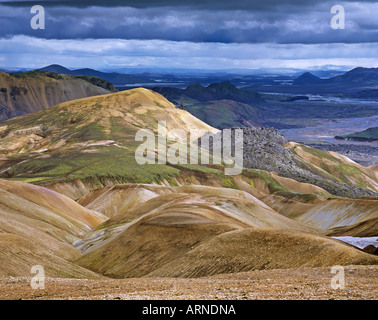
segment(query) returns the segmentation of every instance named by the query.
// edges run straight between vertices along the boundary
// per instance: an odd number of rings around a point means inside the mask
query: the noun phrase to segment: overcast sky
[[[346,68],[359,66],[378,67],[378,1],[325,1],[291,0],[287,1],[271,0],[249,1],[245,0],[233,1],[212,0],[204,1],[194,0],[74,1],[51,1],[0,1],[0,68],[11,68],[15,67],[36,68],[55,63],[71,68],[90,67],[100,69],[135,67],[184,68],[219,70],[229,69],[292,68],[313,69],[332,66]],[[45,30],[33,30],[29,22],[33,16],[29,11],[35,3],[45,7]],[[331,28],[331,7],[337,3],[345,8],[345,29],[335,30]]]

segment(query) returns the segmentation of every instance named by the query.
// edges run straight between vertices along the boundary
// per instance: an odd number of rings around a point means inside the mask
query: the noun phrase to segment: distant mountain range
[[[60,65],[54,64],[37,70],[63,74],[72,75],[77,75],[92,76],[100,78],[106,80],[110,82],[114,85],[120,85],[131,84],[140,82],[153,81],[147,77],[139,76],[135,75],[123,74],[115,72],[108,73],[88,68],[78,69],[74,70],[70,70]]]
[[[259,78],[251,75],[244,75],[242,78],[235,76],[237,74],[209,75],[204,78],[199,76],[187,76],[181,77],[172,75],[151,73],[128,74],[117,72],[105,72],[88,68],[84,68],[71,70],[63,66],[57,64],[53,64],[37,70],[68,75],[80,75],[97,77],[108,81],[117,87],[140,84],[152,84],[151,89],[156,82],[156,87],[161,87],[160,82],[181,82],[194,84],[186,88],[184,92],[176,91],[167,92],[167,90],[160,92],[167,97],[167,94],[176,96],[182,94],[192,98],[195,93],[197,95],[195,99],[199,101],[207,101],[223,99],[228,99],[245,103],[249,103],[251,96],[238,92],[228,84],[226,80],[233,79],[233,83],[241,83],[244,81],[248,84],[251,80],[253,85],[257,85],[260,80],[262,84],[269,83],[269,78],[262,76]],[[292,79],[292,89],[304,87],[310,88],[314,86],[322,92],[336,92],[344,89],[356,93],[359,91],[368,89],[362,87],[378,85],[378,68],[370,68],[358,67],[344,73],[340,71],[331,72],[327,70],[323,72],[319,71],[305,72],[296,78],[290,77],[287,79]],[[199,82],[204,83],[199,79],[206,79],[208,83],[222,81],[222,87],[214,85],[204,87]],[[360,95],[368,97],[372,95],[375,97],[376,92],[365,92]],[[232,98],[223,97],[228,89],[228,93]],[[258,95],[253,98],[258,100]],[[247,89],[254,91],[252,87]]]
[[[261,126],[261,123],[265,121],[265,117],[255,106],[265,102],[259,93],[239,89],[228,81],[219,83],[213,83],[206,87],[197,82],[183,89],[168,87],[154,87],[153,90],[162,94],[166,98],[180,107],[183,102],[183,107],[198,118],[214,127],[221,129],[237,126]]]
[[[231,100],[238,102],[247,103],[263,103],[264,101],[259,93],[239,89],[228,81],[225,81],[220,83],[213,83],[206,87],[197,82],[189,86],[185,89],[174,88],[158,87],[154,87],[153,90],[162,94],[167,98],[171,100],[177,100],[184,96],[194,99],[201,102],[205,102],[224,99]]]
[[[366,85],[364,86],[374,85],[378,85],[378,68],[369,68],[357,67],[343,74],[332,77],[328,79],[323,79],[318,77],[314,75],[309,72],[305,72],[293,81],[293,85],[312,85],[316,84],[329,85],[342,85],[346,86],[355,85],[359,86]]]

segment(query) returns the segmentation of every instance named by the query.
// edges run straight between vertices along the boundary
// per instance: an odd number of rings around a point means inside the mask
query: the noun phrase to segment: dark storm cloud
[[[124,6],[139,8],[143,8],[169,6],[178,6],[195,7],[201,9],[225,9],[262,10],[267,9],[269,10],[273,7],[282,6],[283,4],[297,7],[308,6],[312,6],[320,2],[319,1],[309,0],[287,0],[284,2],[280,0],[242,0],[234,1],[230,0],[226,1],[222,0],[83,0],[79,1],[65,0],[43,0],[38,2],[38,4],[51,7],[56,6],[82,7],[97,6],[107,7]],[[33,0],[25,1],[0,1],[3,5],[22,7],[37,3]],[[359,3],[372,3],[377,2],[374,0],[363,0]],[[343,3],[356,2],[353,0],[344,0]]]
[[[329,24],[333,15],[329,12],[335,1],[288,0],[284,2],[276,0],[248,1],[243,0],[237,1],[161,0],[105,1],[0,1],[0,65],[16,67],[42,67],[55,62],[70,67],[115,68],[129,66],[136,66],[176,68],[219,69],[230,68],[241,69],[266,68],[307,68],[327,65],[340,66],[378,66],[376,55],[378,51],[378,3],[374,1],[343,1],[337,3],[345,6],[346,20],[345,30],[333,30]],[[35,4],[44,5],[46,13],[46,30],[33,30],[30,25],[31,16],[30,9]]]
[[[36,2],[28,1],[4,2],[0,9],[0,37],[10,37],[16,35],[26,35],[49,39],[77,39],[81,38],[106,39],[135,39],[150,40],[154,39],[178,41],[236,43],[258,43],[265,42],[284,43],[375,42],[378,38],[378,24],[375,14],[378,10],[378,4],[371,1],[357,2],[343,1],[347,15],[346,30],[331,30],[330,23],[332,2],[322,2],[310,5],[311,1],[295,0],[287,1],[283,4],[277,0],[255,1],[238,1],[236,5],[231,1],[174,1],[160,0],[156,1],[142,0],[141,1],[43,1],[38,3],[46,6],[46,30],[34,30],[30,28],[30,8]]]

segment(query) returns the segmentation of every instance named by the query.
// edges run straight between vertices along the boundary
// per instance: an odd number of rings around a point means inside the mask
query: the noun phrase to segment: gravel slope
[[[34,290],[29,287],[30,278],[18,278],[6,277],[0,278],[0,299],[30,299],[47,300],[58,299],[101,300],[192,300],[196,299],[211,300],[217,299],[226,300],[282,299],[297,300],[327,300],[331,299],[342,300],[375,300],[378,296],[378,281],[371,281],[377,278],[378,266],[346,266],[345,271],[345,289],[334,289],[330,286],[333,275],[330,268],[308,268],[256,271],[227,275],[220,275],[208,278],[190,279],[155,278],[102,280],[98,281],[70,279],[47,279],[45,289]]]

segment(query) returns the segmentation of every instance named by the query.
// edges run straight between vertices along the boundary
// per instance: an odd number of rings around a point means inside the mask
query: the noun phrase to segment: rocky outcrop
[[[288,142],[286,138],[274,128],[258,127],[254,128],[243,128],[243,150],[244,168],[248,168],[259,169],[271,172],[275,172],[284,177],[290,178],[300,182],[310,183],[324,189],[333,195],[350,198],[371,197],[378,196],[378,193],[371,190],[354,185],[341,182],[339,178],[325,171],[319,170],[309,162],[296,154],[284,145]],[[233,140],[233,148],[236,147]]]
[[[338,196],[356,198],[368,196],[377,196],[378,194],[374,191],[340,182],[337,178],[325,174],[313,168],[312,164],[303,159],[284,146],[287,141],[286,138],[275,129],[269,128],[245,128],[244,131],[244,166],[248,168],[255,168],[277,172],[279,175],[299,181],[309,183],[320,187],[326,190],[330,193]]]

